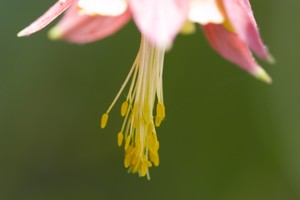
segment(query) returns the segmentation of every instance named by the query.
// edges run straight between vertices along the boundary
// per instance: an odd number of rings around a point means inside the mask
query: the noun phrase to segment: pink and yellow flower
[[[239,66],[257,78],[271,84],[271,79],[267,74],[257,63],[252,55],[252,51],[263,60],[274,62],[271,56],[261,39],[259,31],[248,0],[108,0],[60,0],[43,15],[19,33],[18,36],[28,36],[42,29],[65,11],[65,15],[54,28],[50,30],[49,35],[51,39],[60,39],[75,43],[82,44],[99,40],[111,35],[120,29],[132,18],[142,35],[140,48],[133,65],[125,81],[113,102],[101,119],[101,125],[103,129],[107,124],[109,113],[130,80],[128,95],[121,107],[121,114],[125,119],[117,138],[119,147],[124,144],[125,155],[124,164],[129,171],[149,178],[149,167],[159,165],[159,143],[157,138],[156,129],[165,118],[165,111],[162,82],[164,55],[166,50],[170,47],[178,33],[190,33],[194,31],[194,24],[200,24],[211,46],[223,57]]]

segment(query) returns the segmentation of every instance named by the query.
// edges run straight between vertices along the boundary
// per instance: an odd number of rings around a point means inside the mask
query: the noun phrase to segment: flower
[[[84,23],[92,26],[95,32],[95,28],[102,29],[107,29],[107,24],[103,21],[110,20],[110,26],[116,26],[115,31],[122,27],[126,23],[117,23],[120,21],[128,21],[129,17],[132,17],[143,35],[152,43],[156,45],[163,46],[169,45],[173,40],[186,19],[189,7],[189,1],[185,0],[136,0],[60,0],[50,8],[47,12],[26,28],[19,33],[18,36],[27,36],[40,30],[51,22],[64,11],[68,8],[73,5],[73,10],[78,10],[76,12],[72,11],[70,15],[66,15],[67,20],[65,20],[67,27],[80,23]],[[95,38],[90,40],[94,40],[98,37],[101,38],[108,35],[106,32],[102,30],[102,35],[91,35]],[[70,29],[64,27],[61,31],[63,32]],[[93,16],[92,19],[83,15]]]
[[[260,58],[270,62],[274,61],[261,39],[249,0],[117,0],[58,0],[46,13],[20,32],[18,36],[28,36],[42,29],[66,10],[65,14],[56,26],[50,30],[49,37],[53,39],[61,39],[71,42],[80,44],[97,41],[114,33],[121,28],[132,18],[135,22],[142,35],[140,48],[133,65],[121,88],[110,106],[101,119],[101,128],[105,128],[109,117],[109,113],[130,81],[128,94],[121,107],[121,114],[124,118],[123,125],[117,137],[118,146],[124,145],[125,154],[124,165],[131,172],[150,178],[149,171],[150,167],[159,165],[159,143],[157,138],[156,129],[165,118],[165,107],[163,99],[163,89],[162,85],[163,65],[165,51],[170,48],[173,41],[179,32],[187,34],[195,32],[195,24],[200,24],[211,46],[224,58],[236,64],[257,78],[271,84],[271,79],[268,75],[257,63],[252,55],[252,51]]]

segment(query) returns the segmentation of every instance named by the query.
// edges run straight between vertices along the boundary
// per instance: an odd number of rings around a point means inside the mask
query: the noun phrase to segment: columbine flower
[[[139,51],[132,67],[120,90],[105,114],[101,118],[101,129],[106,126],[110,112],[121,94],[130,81],[128,94],[121,107],[121,115],[125,118],[122,127],[117,137],[118,146],[124,145],[125,152],[124,165],[130,172],[149,177],[149,167],[159,165],[159,145],[155,127],[159,127],[165,116],[165,107],[163,99],[163,92],[162,81],[164,54],[166,49],[171,47],[173,41],[178,32],[185,33],[192,33],[195,29],[194,24],[200,24],[210,44],[220,55],[239,66],[257,78],[269,83],[271,79],[267,74],[256,62],[252,55],[251,50],[264,60],[272,62],[273,60],[267,49],[261,40],[257,25],[252,12],[251,6],[248,0],[108,0],[60,0],[54,5],[47,12],[19,33],[18,36],[27,36],[40,30],[46,26],[67,9],[68,9],[61,21],[48,33],[51,39],[61,39],[75,43],[86,43],[96,41],[113,34],[126,24],[132,17],[142,35],[141,43]]]

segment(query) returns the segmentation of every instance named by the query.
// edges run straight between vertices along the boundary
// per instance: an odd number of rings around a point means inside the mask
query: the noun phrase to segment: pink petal
[[[120,15],[115,17],[107,16],[91,16],[79,14],[76,4],[69,9],[59,23],[49,33],[50,37],[54,39],[63,39],[75,43],[81,44],[96,41],[108,36],[112,34],[118,30],[122,27],[129,21],[130,17],[129,10],[125,11],[124,13]]]
[[[18,37],[27,36],[28,36],[38,31],[39,31],[45,27],[50,23],[62,13],[76,1],[77,0],[60,0],[56,3],[49,9],[40,17],[27,27],[18,33]]]
[[[238,65],[242,68],[256,77],[262,79],[267,82],[271,82],[271,80],[261,67],[257,64],[250,51],[247,44],[239,38],[237,34],[230,31],[226,29],[223,25],[213,24],[207,24],[209,25],[202,26],[206,36],[209,42],[214,49],[221,55],[225,58],[234,63]]]
[[[130,0],[129,3],[135,22],[142,33],[146,38],[150,40],[153,44],[161,46],[170,45],[177,34],[183,25],[186,20],[188,12],[189,6],[189,0]]]
[[[260,36],[259,30],[255,20],[249,0],[223,0],[225,11],[228,17],[231,24],[234,28],[239,37],[248,44],[253,51],[264,60],[269,60],[271,59],[271,55],[269,53],[267,48],[264,44]]]

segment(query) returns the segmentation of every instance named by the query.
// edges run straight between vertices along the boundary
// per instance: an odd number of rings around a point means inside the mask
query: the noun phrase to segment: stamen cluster
[[[159,166],[159,156],[158,152],[159,148],[159,144],[156,133],[155,126],[158,127],[165,118],[165,107],[163,101],[163,90],[162,86],[163,64],[165,49],[156,47],[144,38],[142,38],[141,46],[134,63],[128,75],[116,97],[106,113],[102,115],[101,123],[101,127],[105,128],[108,118],[108,114],[123,91],[130,79],[131,81],[128,94],[126,99],[121,106],[121,115],[125,118],[121,130],[117,135],[118,146],[122,146],[123,142],[125,152],[124,165],[131,173],[139,173],[140,176],[146,176],[150,179],[148,167]],[[156,117],[153,113],[156,102]]]

